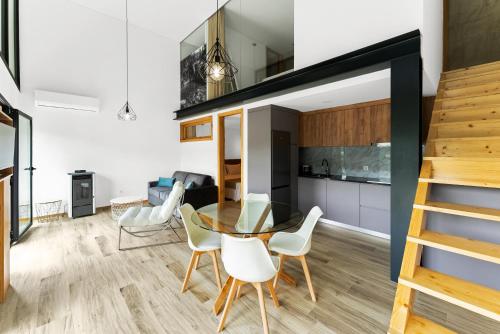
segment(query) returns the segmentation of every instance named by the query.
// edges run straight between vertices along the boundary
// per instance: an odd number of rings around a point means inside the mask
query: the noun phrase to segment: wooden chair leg
[[[237,285],[238,287],[239,282],[237,279],[233,279],[229,293],[227,299],[222,315],[222,316],[217,329],[217,332],[221,332],[224,328],[224,326],[228,313],[233,301],[236,291]]]
[[[308,266],[304,255],[300,256],[299,257],[300,261],[301,261],[305,276],[307,283],[313,302],[316,302],[316,298],[312,283],[312,282]]]
[[[255,283],[254,285],[257,290],[260,307],[261,314],[263,325],[264,334],[269,334],[269,330],[268,326],[266,310],[265,306],[265,302],[263,294],[262,285],[261,283]]]
[[[273,286],[273,282],[271,281],[267,281],[266,284],[268,288],[274,303],[275,307],[279,307],[280,306],[279,301],[275,292],[275,290]]]
[[[216,251],[211,251],[210,254],[211,258],[212,257],[215,275],[216,277],[217,285],[220,292],[222,289],[221,279],[219,271],[218,263],[217,259],[217,255]]]
[[[201,257],[202,253],[198,253],[200,254],[196,257],[195,262],[194,269],[197,270],[199,266],[199,261]]]
[[[274,289],[276,289],[280,274],[282,271],[284,266],[285,256],[286,255],[280,254],[279,253],[280,264],[278,272],[275,277],[273,285]]]
[[[195,251],[193,251],[188,267],[184,281],[181,289],[181,293],[185,292],[189,280],[197,257],[199,256],[199,252]]]
[[[237,300],[240,298],[241,294],[242,285],[238,285],[237,292],[235,298]]]

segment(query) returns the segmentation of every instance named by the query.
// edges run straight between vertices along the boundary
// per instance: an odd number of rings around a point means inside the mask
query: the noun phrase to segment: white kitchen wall
[[[34,165],[37,169],[34,176],[34,202],[67,198],[68,181],[66,173],[79,168],[96,171],[96,198],[97,206],[109,205],[109,199],[121,195],[140,195],[146,198],[146,181],[169,175],[179,167],[178,123],[171,120],[174,116],[170,112],[176,109],[179,103],[179,47],[178,43],[156,34],[134,26],[130,26],[130,101],[138,116],[137,122],[123,122],[117,120],[117,112],[125,101],[125,32],[124,21],[107,16],[69,1],[61,0],[26,0],[20,2],[21,77],[22,89],[20,109],[33,116]],[[36,89],[90,96],[100,99],[101,109],[99,113],[90,113],[65,110],[39,111],[34,109],[34,93]]]
[[[299,69],[361,48],[420,28],[422,36],[422,50],[424,73],[424,95],[434,95],[436,90],[442,66],[442,24],[442,0],[355,0],[351,1],[339,0],[316,0],[312,2],[305,0],[295,0],[295,19],[294,23],[295,70]]]

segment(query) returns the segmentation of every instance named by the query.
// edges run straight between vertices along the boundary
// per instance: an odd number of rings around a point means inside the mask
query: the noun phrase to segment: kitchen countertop
[[[329,175],[329,176],[322,174],[302,174],[298,176],[301,177],[317,179],[327,179],[338,181],[340,181],[361,183],[378,184],[391,186],[391,182],[390,179],[384,178],[374,178],[362,177],[348,176],[344,179],[343,180],[341,175]]]

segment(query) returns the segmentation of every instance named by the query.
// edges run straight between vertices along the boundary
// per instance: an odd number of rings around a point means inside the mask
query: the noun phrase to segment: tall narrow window
[[[11,74],[18,87],[20,86],[19,77],[19,27],[18,29],[19,21],[19,5],[18,0],[0,0],[0,56]]]

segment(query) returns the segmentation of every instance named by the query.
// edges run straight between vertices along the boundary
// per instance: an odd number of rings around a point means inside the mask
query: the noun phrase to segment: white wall
[[[225,143],[225,159],[241,159],[241,142],[240,137],[241,139],[240,122],[240,115],[236,116],[230,116],[225,119],[225,131],[224,135]]]
[[[439,77],[437,73],[441,73],[442,49],[442,23],[442,0],[354,0],[350,1],[340,0],[317,0],[313,2],[305,0],[295,0],[295,23],[294,27],[295,49],[295,69],[299,69],[364,47],[419,28],[422,34],[422,51],[424,71],[424,95],[434,95]]]
[[[125,54],[124,21],[113,18],[68,1],[60,0],[26,0],[20,2],[21,77],[22,91],[21,110],[33,115],[34,164],[37,168],[34,177],[34,202],[56,199],[66,199],[68,183],[66,173],[79,168],[96,171],[96,201],[98,206],[109,205],[109,199],[121,195],[131,194],[146,197],[146,182],[161,176],[168,176],[181,165],[178,159],[178,123],[172,121],[173,115],[169,112],[176,109],[179,103],[179,54],[178,43],[137,27],[130,26],[130,101],[139,117],[136,122],[117,121],[117,112],[125,101]],[[34,110],[33,92],[39,89],[97,97],[101,102],[101,111],[95,114],[62,110],[46,111]]]

